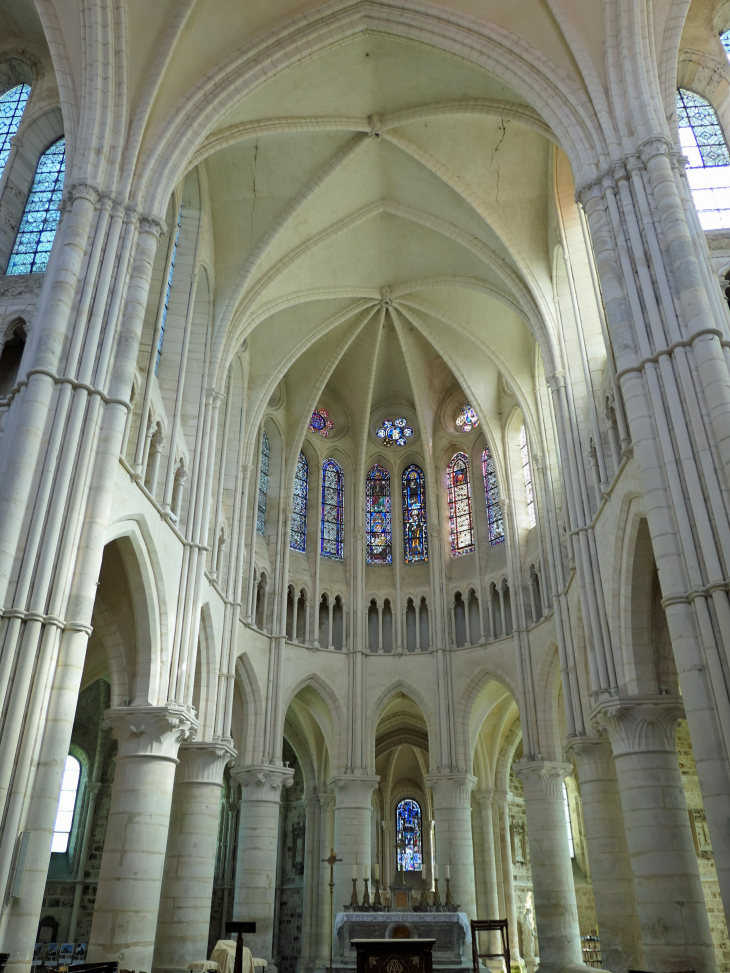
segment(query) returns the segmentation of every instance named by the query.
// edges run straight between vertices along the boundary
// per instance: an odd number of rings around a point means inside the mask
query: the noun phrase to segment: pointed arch
[[[263,755],[263,733],[264,723],[262,707],[263,703],[260,685],[250,658],[244,651],[237,657],[235,667],[237,688],[241,710],[238,721],[238,733],[233,732],[235,745],[238,752],[238,762],[243,765],[257,763]]]
[[[303,702],[319,727],[328,750],[331,766],[340,766],[346,763],[345,753],[347,736],[345,716],[337,693],[317,673],[311,673],[289,690],[282,710],[285,715],[296,697]]]
[[[677,120],[681,148],[688,161],[686,168],[687,178],[701,225],[705,231],[730,228],[730,151],[716,111],[710,102],[698,93],[687,88],[679,87],[676,96]]]

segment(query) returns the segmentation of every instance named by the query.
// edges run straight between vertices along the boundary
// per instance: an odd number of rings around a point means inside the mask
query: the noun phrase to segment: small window
[[[81,768],[79,761],[70,754],[66,757],[64,768],[62,782],[53,834],[51,852],[62,853],[67,851],[72,828],[80,778]]]
[[[474,541],[471,493],[469,475],[469,466],[466,454],[459,452],[454,455],[447,468],[447,478],[450,530],[451,555],[455,557],[475,551]]]
[[[340,560],[343,558],[344,498],[344,478],[343,471],[334,459],[329,458],[323,463],[322,480],[321,526],[320,551],[322,556]]]
[[[536,519],[534,497],[528,446],[526,432],[524,423],[521,428],[519,442],[523,474],[525,486],[526,504],[529,527],[532,528],[536,526]]]
[[[260,465],[259,486],[257,506],[257,532],[263,536],[265,532],[265,523],[268,485],[270,450],[269,440],[265,430],[262,434]]]
[[[680,142],[684,155],[688,158],[687,177],[702,228],[708,230],[730,227],[730,153],[715,110],[707,100],[688,89],[680,88],[677,92],[677,114]]]
[[[404,799],[398,805],[396,811],[397,841],[397,866],[400,871],[423,871],[421,810],[420,805],[413,799]]]
[[[427,518],[425,496],[425,476],[421,468],[416,465],[410,465],[404,472],[402,476],[403,519],[404,541],[404,562],[409,563],[428,560]]]
[[[565,783],[563,783],[563,796],[565,819],[571,858],[575,858],[575,852],[569,802],[567,787]]]
[[[304,453],[300,451],[295,474],[293,497],[292,515],[290,529],[290,548],[302,552],[306,552],[307,507],[308,487],[308,464]]]
[[[29,85],[20,84],[5,92],[0,97],[0,176],[1,176],[10,154],[11,140],[17,131],[31,90]]]
[[[61,138],[43,153],[38,163],[31,191],[26,204],[6,273],[12,275],[43,273],[46,269],[60,216],[58,206],[61,201],[65,171],[65,139]]]
[[[375,464],[366,476],[366,562],[370,564],[392,564],[392,529],[390,475],[382,466]]]
[[[482,453],[482,462],[486,502],[488,526],[488,533],[490,545],[495,545],[504,542],[504,529],[500,498],[499,487],[493,460],[488,446]]]
[[[159,373],[158,372],[162,351],[166,321],[168,311],[175,266],[176,256],[180,233],[183,208],[181,202],[178,214],[175,236],[172,251],[170,266],[167,280],[164,303],[161,320],[157,352],[155,368],[155,374]]]

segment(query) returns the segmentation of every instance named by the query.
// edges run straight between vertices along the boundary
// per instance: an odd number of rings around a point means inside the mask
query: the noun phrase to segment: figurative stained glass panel
[[[69,754],[65,761],[61,788],[54,827],[51,852],[62,853],[67,851],[72,828],[81,770],[81,765],[75,757]]]
[[[46,270],[60,216],[58,206],[62,197],[65,168],[65,139],[61,138],[47,149],[39,159],[33,183],[24,211],[6,273],[10,275],[41,273]]]
[[[300,452],[295,473],[292,514],[290,532],[290,548],[302,552],[306,551],[307,504],[308,486],[308,464],[303,452]]]
[[[525,487],[528,522],[531,528],[536,525],[536,521],[534,497],[528,447],[525,427],[524,424],[521,428],[519,441]]]
[[[469,476],[469,467],[467,455],[460,452],[454,455],[447,468],[447,481],[449,510],[451,554],[455,557],[475,551],[474,540],[471,492]]]
[[[338,559],[343,559],[344,489],[344,474],[334,459],[326,459],[323,465],[322,477],[321,536],[320,552],[322,556]]]
[[[405,446],[407,442],[413,435],[413,429],[409,427],[405,418],[401,417],[393,419],[385,418],[381,425],[376,431],[376,435],[386,447],[397,446]]]
[[[397,868],[403,871],[423,871],[421,808],[418,803],[410,799],[404,799],[397,805],[396,816]]]
[[[504,541],[504,530],[498,482],[493,460],[489,448],[485,448],[482,455],[482,463],[486,500],[488,527],[488,533],[490,545],[495,545]]]
[[[720,35],[720,40],[725,51],[730,60],[730,30],[727,30]]]
[[[390,474],[382,466],[375,464],[368,473],[366,479],[366,560],[368,564],[392,564],[392,528]]]
[[[715,109],[706,99],[688,89],[680,88],[677,92],[677,116],[681,148],[687,159],[687,177],[702,228],[706,230],[730,227],[730,153]]]
[[[260,467],[258,499],[257,510],[257,532],[263,536],[265,532],[265,525],[268,485],[270,450],[270,446],[268,437],[265,431],[262,434]]]
[[[182,216],[182,202],[181,202],[178,215],[175,237],[172,250],[171,258],[166,287],[164,304],[161,319],[155,369],[155,374],[157,374],[162,353],[162,349],[167,316],[168,312],[175,266],[176,256],[179,240]]]
[[[312,431],[317,433],[326,439],[334,427],[334,423],[330,418],[327,410],[323,408],[318,408],[312,413],[308,428]]]
[[[404,536],[404,559],[405,563],[428,560],[427,520],[425,494],[425,476],[422,470],[416,465],[410,465],[402,474],[402,489]]]
[[[9,156],[11,147],[11,140],[17,131],[30,93],[30,85],[20,84],[3,93],[0,97],[0,174],[1,176]]]
[[[456,418],[456,427],[466,434],[479,425],[479,419],[475,411],[471,405],[467,403],[461,407],[460,415]]]

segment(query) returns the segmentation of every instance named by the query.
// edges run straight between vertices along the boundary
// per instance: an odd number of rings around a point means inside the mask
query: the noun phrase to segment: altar
[[[405,911],[351,912],[347,911],[336,914],[334,926],[335,944],[333,966],[341,970],[356,970],[357,952],[351,945],[351,941],[357,939],[433,939],[433,969],[440,971],[460,971],[472,968],[470,926],[466,914],[461,912],[419,912]]]

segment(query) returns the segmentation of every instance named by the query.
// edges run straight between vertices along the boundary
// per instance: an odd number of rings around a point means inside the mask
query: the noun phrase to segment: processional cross
[[[329,968],[329,973],[332,973],[333,949],[333,896],[335,884],[334,881],[334,864],[337,862],[342,862],[343,859],[337,857],[333,848],[328,858],[320,860],[324,863],[330,864],[330,878],[329,882],[330,896],[330,945]]]

